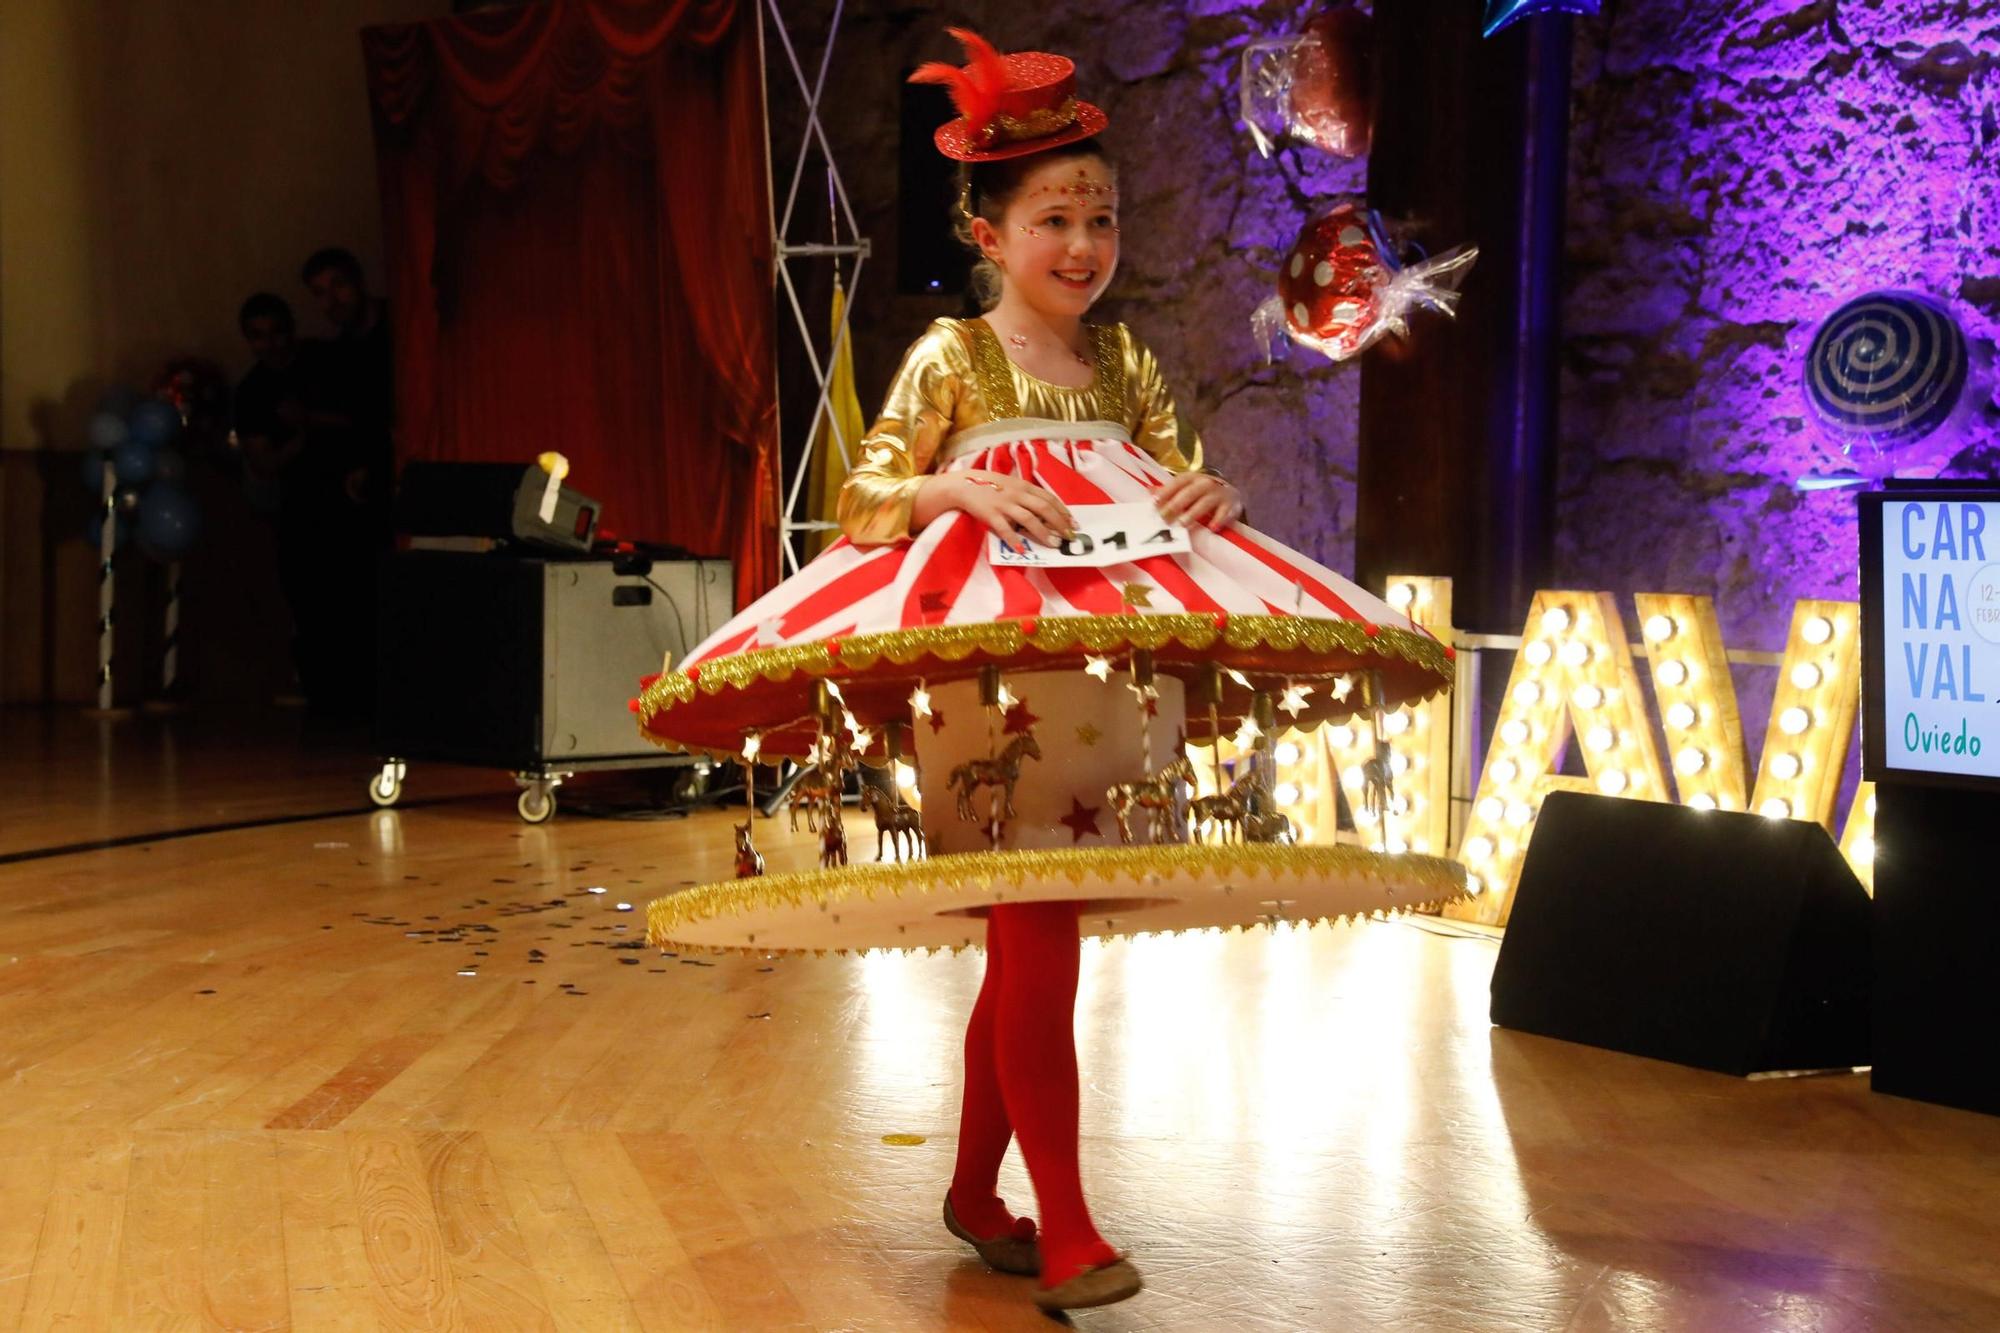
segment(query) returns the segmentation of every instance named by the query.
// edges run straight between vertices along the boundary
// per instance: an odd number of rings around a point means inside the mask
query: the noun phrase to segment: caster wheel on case
[[[525,787],[517,799],[517,810],[524,823],[539,824],[547,822],[555,813],[556,801],[552,787],[538,782]]]
[[[390,808],[397,804],[402,794],[405,769],[403,762],[391,760],[385,763],[380,771],[368,783],[368,795],[371,803],[378,808]]]

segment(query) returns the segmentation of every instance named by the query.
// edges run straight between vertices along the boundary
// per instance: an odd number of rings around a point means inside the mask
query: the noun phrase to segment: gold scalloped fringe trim
[[[1361,871],[1371,879],[1438,895],[1429,901],[1299,921],[1327,921],[1402,910],[1428,910],[1467,897],[1464,866],[1444,858],[1408,854],[1393,856],[1343,844],[1304,847],[1263,844],[1177,845],[958,853],[905,862],[860,865],[715,882],[682,890],[649,903],[647,941],[658,948],[689,947],[740,953],[807,952],[799,948],[686,945],[674,937],[681,927],[756,912],[829,908],[858,899],[872,901],[883,895],[920,897],[971,886],[985,891],[1000,883],[1017,888],[1029,879],[1062,879],[1081,888],[1087,880],[1134,882],[1148,878],[1278,877],[1282,875]],[[1139,930],[1134,935],[1178,933],[1172,930]]]
[[[1275,934],[1280,928],[1333,927],[1368,920],[1387,921],[1416,914],[1436,914],[1447,906],[1467,900],[1471,895],[1464,892],[1413,904],[1363,909],[1332,915],[1290,918],[1244,925],[1149,929],[1084,937],[1097,939],[1126,938],[1140,939],[1213,934],[1242,934],[1264,929]],[[672,953],[717,956],[762,957],[791,954],[821,958],[885,954],[917,956],[956,954],[983,948],[983,944],[919,946],[882,945],[850,948],[808,948],[769,946],[724,946],[668,941],[653,946]]]
[[[1443,643],[1417,630],[1377,625],[1371,635],[1363,622],[1306,617],[1243,614],[1218,619],[1210,614],[1174,613],[1143,615],[1062,616],[915,628],[752,650],[697,664],[692,677],[683,669],[660,676],[639,695],[637,715],[640,732],[664,748],[729,759],[734,753],[674,742],[651,732],[653,718],[699,698],[764,682],[782,682],[801,672],[817,677],[866,675],[885,663],[906,668],[927,657],[955,664],[977,653],[1002,661],[1034,653],[1041,656],[1161,649],[1172,643],[1201,653],[1220,646],[1237,651],[1270,650],[1319,654],[1364,653],[1406,661],[1438,677],[1424,699],[1447,687],[1454,673]]]

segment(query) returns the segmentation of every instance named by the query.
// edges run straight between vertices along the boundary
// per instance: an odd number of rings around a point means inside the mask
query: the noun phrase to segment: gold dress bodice
[[[1180,419],[1154,355],[1123,324],[1086,326],[1095,352],[1092,383],[1076,388],[1050,384],[1015,367],[984,320],[939,319],[910,348],[887,393],[880,416],[860,444],[860,460],[842,487],[838,515],[843,532],[858,545],[875,545],[907,538],[916,490],[940,462],[944,445],[957,433],[1003,419],[1034,418],[1067,422],[1106,421],[1125,427],[1137,445],[1172,472],[1201,467],[1201,441]]]

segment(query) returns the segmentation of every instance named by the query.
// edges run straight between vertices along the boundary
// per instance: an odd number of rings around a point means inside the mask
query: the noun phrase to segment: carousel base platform
[[[1389,855],[1347,845],[1185,844],[974,852],[737,879],[692,887],[656,900],[648,908],[648,938],[655,947],[725,951],[788,952],[960,949],[984,943],[984,916],[997,904],[1081,900],[1080,932],[1085,937],[1130,936],[1331,921],[1432,907],[1466,896],[1465,872],[1457,862],[1415,854]]]

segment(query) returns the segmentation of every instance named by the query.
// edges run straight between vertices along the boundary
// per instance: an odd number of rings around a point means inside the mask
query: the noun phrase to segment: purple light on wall
[[[1987,100],[2000,48],[1990,4],[1981,18],[1931,3],[1841,7],[1837,14],[1777,1],[1696,0],[1680,6],[1615,6],[1601,21],[1578,25],[1569,209],[1557,576],[1583,586],[1712,594],[1731,643],[1764,649],[1779,645],[1795,598],[1856,596],[1853,501],[1844,489],[1799,492],[1793,480],[1843,464],[1812,423],[1799,383],[1812,333],[1843,300],[1873,288],[1906,288],[1951,300],[1970,341],[1989,346],[2000,329],[2000,187],[1991,157],[1999,133]],[[2000,425],[1990,404],[1967,423],[1954,470],[1978,471],[2000,447]]]

